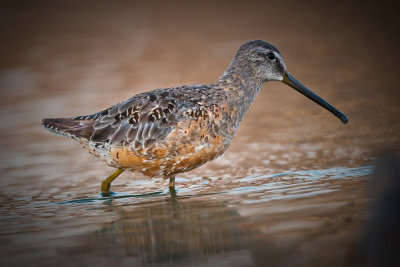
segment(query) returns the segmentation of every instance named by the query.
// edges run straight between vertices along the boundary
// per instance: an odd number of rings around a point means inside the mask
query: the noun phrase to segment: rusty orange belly
[[[128,147],[119,146],[117,147],[111,147],[109,150],[109,156],[112,161],[111,165],[115,167],[129,169],[133,171],[137,171],[151,177],[169,177],[181,172],[189,171],[221,155],[225,150],[219,145],[223,143],[221,137],[217,137],[213,142],[202,144],[194,145],[191,143],[172,146],[168,146],[168,148],[158,148],[156,147],[150,150],[132,150]]]

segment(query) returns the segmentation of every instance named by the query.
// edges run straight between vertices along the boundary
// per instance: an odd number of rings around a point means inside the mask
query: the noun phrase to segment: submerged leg
[[[175,181],[175,177],[170,177],[169,180],[169,186],[170,190],[171,188],[174,189]]]
[[[111,182],[119,176],[124,170],[124,169],[119,168],[111,175],[104,180],[102,181],[101,186],[101,192],[102,194],[106,193],[106,194],[110,192],[110,190]]]

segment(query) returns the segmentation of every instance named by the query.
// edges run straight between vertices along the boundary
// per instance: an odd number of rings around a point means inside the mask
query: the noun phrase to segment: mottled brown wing
[[[182,113],[183,107],[179,110],[173,97],[169,97],[169,93],[164,90],[155,91],[141,94],[127,100],[112,107],[107,110],[97,114],[93,126],[94,132],[90,137],[90,141],[107,143],[112,146],[125,146],[130,145],[133,149],[137,150],[142,148],[147,149],[151,147],[157,142],[161,142],[171,131],[173,126],[177,123],[177,119]]]

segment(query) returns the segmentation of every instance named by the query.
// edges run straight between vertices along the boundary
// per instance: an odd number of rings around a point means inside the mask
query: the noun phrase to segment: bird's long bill
[[[288,85],[307,97],[316,103],[323,107],[329,111],[337,117],[345,124],[349,121],[348,120],[347,116],[328,103],[320,97],[307,88],[298,81],[291,75],[287,72],[283,75],[283,79],[282,82]]]

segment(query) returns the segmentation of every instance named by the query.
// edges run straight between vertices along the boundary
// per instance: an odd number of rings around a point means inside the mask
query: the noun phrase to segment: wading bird
[[[176,174],[192,170],[221,155],[226,151],[239,127],[243,117],[259,92],[263,83],[269,81],[280,81],[288,85],[331,112],[345,124],[348,120],[345,115],[304,86],[288,73],[281,54],[273,45],[261,40],[254,40],[241,45],[227,70],[216,83],[208,85],[191,85],[155,90],[139,94],[109,108],[94,114],[67,118],[42,119],[43,126],[58,134],[70,137],[78,141],[91,153],[95,155],[117,170],[102,182],[101,191],[103,195],[109,195],[111,182],[125,170],[142,173],[148,176],[168,178],[170,188],[174,187]]]

